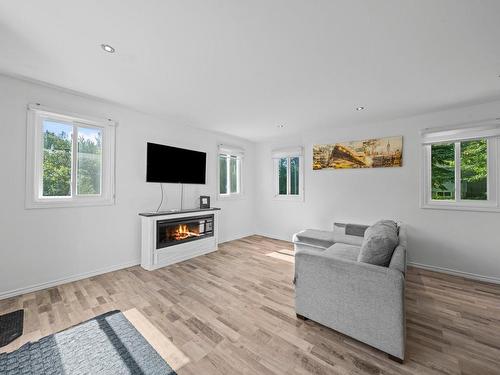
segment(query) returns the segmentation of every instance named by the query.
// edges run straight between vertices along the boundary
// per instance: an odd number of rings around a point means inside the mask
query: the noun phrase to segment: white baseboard
[[[280,236],[274,234],[263,232],[259,232],[255,234],[257,235],[273,239],[278,240],[289,242],[291,243],[291,237],[289,238],[280,237]]]
[[[444,267],[435,266],[414,262],[408,262],[408,265],[436,272],[444,273],[469,279],[486,282],[497,284],[500,284],[500,277],[486,276],[467,272],[458,270],[451,269]],[[266,232],[261,232],[256,234],[266,237],[290,242],[289,240],[280,237],[273,234],[265,233]]]
[[[408,265],[432,271],[444,273],[465,278],[470,279],[491,283],[500,284],[500,277],[496,277],[486,276],[475,274],[457,270],[447,268],[443,267],[435,266],[428,265],[414,262],[408,262]]]
[[[28,293],[37,291],[75,281],[130,267],[140,264],[140,259],[107,267],[92,271],[50,281],[8,291],[0,292],[0,300]],[[500,284],[500,277],[485,276],[447,268],[443,267],[429,265],[413,262],[408,262],[408,265],[432,271],[439,272],[475,280],[492,283]],[[258,235],[266,236],[265,234],[260,234]]]
[[[110,272],[134,266],[140,264],[140,259],[136,260],[117,265],[106,267],[96,270],[79,274],[58,279],[21,288],[16,289],[8,291],[0,292],[0,300],[24,294],[33,292],[67,283],[72,282],[91,277]]]
[[[134,266],[140,264],[142,260],[138,259],[136,260],[117,265],[106,267],[96,270],[66,277],[53,280],[16,289],[0,292],[0,300],[49,288],[63,284],[84,279],[106,273]],[[227,242],[243,238],[253,234],[240,234],[224,241]]]
[[[247,232],[249,233],[242,233],[235,235],[234,235],[230,237],[222,239],[224,240],[219,239],[219,244],[220,244],[236,240],[250,236],[255,235],[255,233],[251,232]]]

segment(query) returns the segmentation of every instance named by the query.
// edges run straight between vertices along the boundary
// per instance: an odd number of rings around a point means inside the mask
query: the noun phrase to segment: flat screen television
[[[146,182],[169,183],[205,184],[206,174],[206,153],[197,151],[157,144],[147,142],[147,165]]]

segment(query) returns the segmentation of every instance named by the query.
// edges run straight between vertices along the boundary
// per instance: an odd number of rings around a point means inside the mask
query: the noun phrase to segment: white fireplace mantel
[[[212,208],[208,209],[193,209],[177,211],[152,212],[140,213],[141,219],[142,234],[141,255],[141,266],[147,270],[154,270],[165,266],[183,261],[194,257],[212,252],[218,250],[218,238],[219,208]],[[213,231],[213,236],[200,239],[162,248],[157,248],[156,240],[157,238],[157,222],[164,220],[194,217],[207,214],[214,214]]]

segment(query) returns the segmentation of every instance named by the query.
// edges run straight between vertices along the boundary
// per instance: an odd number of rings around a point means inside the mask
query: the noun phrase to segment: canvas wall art
[[[403,136],[390,137],[344,142],[332,144],[316,145],[313,146],[313,170],[330,169],[365,168],[392,167],[398,167],[402,166]]]

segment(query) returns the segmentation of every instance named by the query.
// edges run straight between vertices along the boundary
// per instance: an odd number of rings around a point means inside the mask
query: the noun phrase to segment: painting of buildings
[[[313,170],[330,169],[365,168],[392,167],[398,167],[402,166],[402,162],[403,140],[402,136],[396,136],[358,141],[352,141],[332,144],[316,145],[313,146]]]

